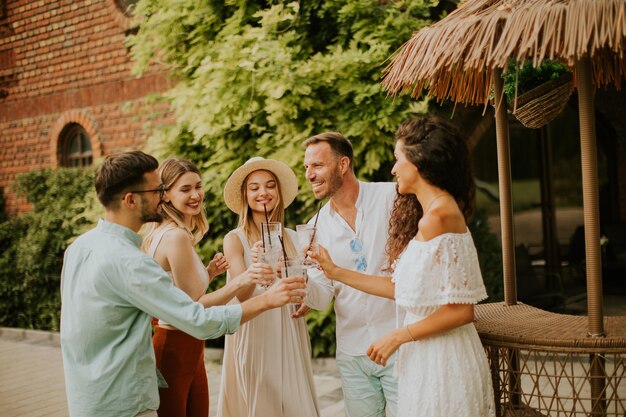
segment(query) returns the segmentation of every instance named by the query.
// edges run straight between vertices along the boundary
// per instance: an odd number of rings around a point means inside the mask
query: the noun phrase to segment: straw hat
[[[227,206],[230,210],[236,213],[240,213],[241,207],[241,192],[243,183],[247,176],[251,173],[258,170],[264,170],[272,172],[278,179],[280,184],[280,188],[283,204],[285,208],[291,204],[295,198],[298,192],[298,184],[296,175],[290,167],[284,163],[273,159],[267,159],[260,157],[252,157],[233,172],[227,181],[224,190],[224,199]]]

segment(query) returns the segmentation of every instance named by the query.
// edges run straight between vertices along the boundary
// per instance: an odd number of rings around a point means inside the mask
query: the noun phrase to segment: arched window
[[[59,139],[59,165],[65,167],[86,167],[93,165],[93,154],[90,139],[84,128],[80,124],[74,123],[70,123],[62,129]]]

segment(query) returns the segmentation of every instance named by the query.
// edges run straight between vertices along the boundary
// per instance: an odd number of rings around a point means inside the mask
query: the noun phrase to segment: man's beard
[[[324,199],[328,197],[333,197],[334,194],[340,189],[343,184],[343,179],[340,173],[340,169],[338,165],[337,165],[336,169],[332,176],[328,179],[328,190],[325,195],[318,199]]]
[[[151,212],[146,210],[148,204],[142,195],[142,207],[140,217],[143,223],[154,222],[160,222],[163,220],[163,216],[160,210],[160,203],[157,207],[155,211]]]
[[[158,212],[149,213],[149,212],[142,211],[141,215],[141,219],[143,223],[154,222],[160,222],[163,220],[163,216]]]

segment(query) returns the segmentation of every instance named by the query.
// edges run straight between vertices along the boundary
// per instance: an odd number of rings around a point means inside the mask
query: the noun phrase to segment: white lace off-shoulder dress
[[[398,417],[414,416],[443,417],[457,416],[476,417],[495,416],[492,384],[487,359],[474,325],[470,323],[447,332],[413,342],[406,343],[401,346],[395,368],[398,375]],[[477,256],[471,234],[467,233],[445,233],[425,242],[412,240],[396,263],[394,274],[396,305],[406,312],[403,326],[419,321],[435,312],[440,307],[447,304],[474,304],[487,297],[480,270]]]

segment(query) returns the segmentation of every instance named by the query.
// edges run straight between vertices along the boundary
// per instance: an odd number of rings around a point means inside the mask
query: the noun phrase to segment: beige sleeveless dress
[[[272,309],[243,324],[235,334],[226,336],[217,417],[315,417],[319,416],[311,364],[311,347],[304,318],[294,319],[290,317],[294,307],[289,305],[277,309]],[[235,232],[241,241],[244,249],[244,259],[246,268],[252,263],[249,245],[245,236],[239,228]],[[285,229],[292,239],[296,239],[295,232],[289,229]],[[264,290],[257,287],[252,296],[260,295]],[[231,303],[238,303],[236,297]]]

